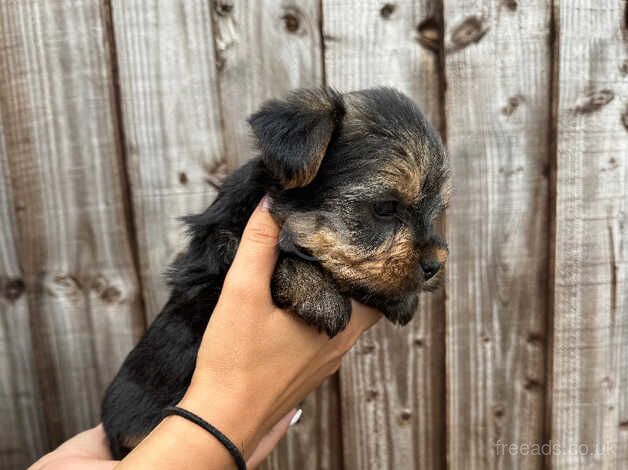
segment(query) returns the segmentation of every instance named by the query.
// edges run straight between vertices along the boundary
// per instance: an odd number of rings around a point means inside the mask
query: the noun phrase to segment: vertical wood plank
[[[555,2],[558,42],[556,53],[558,81],[557,126],[556,251],[551,438],[562,452],[552,454],[550,462],[554,469],[581,468],[617,469],[628,467],[628,230],[625,213],[628,208],[628,63],[628,5],[622,0],[577,0]]]
[[[215,63],[212,37],[211,2],[200,0],[165,1],[115,0],[111,3],[118,67],[125,149],[137,235],[142,282],[149,322],[157,315],[170,294],[165,284],[164,271],[186,244],[183,225],[176,218],[204,210],[214,199],[216,190],[225,174],[223,142],[220,125],[220,104],[217,94]]]
[[[101,2],[92,0],[47,2],[43,1],[1,1],[0,56],[0,99],[6,149],[18,230],[17,249],[27,291],[37,370],[40,380],[49,446],[53,446],[69,436],[98,422],[102,392],[141,331],[143,325],[121,188],[122,171],[112,106],[112,84]]]
[[[277,0],[261,0],[253,2],[242,0],[219,0],[213,3],[214,40],[223,132],[225,147],[224,160],[231,171],[252,157],[254,148],[246,118],[266,99],[283,96],[291,89],[302,87],[314,87],[322,85],[322,72],[319,0],[300,0],[288,2]],[[302,421],[290,431],[263,466],[264,469],[337,469],[341,463],[339,452],[340,440],[337,401],[337,383],[332,379],[303,402],[304,415]]]
[[[214,2],[215,42],[225,145],[225,157],[230,169],[236,168],[252,156],[253,145],[249,137],[251,132],[245,118],[256,110],[265,99],[284,96],[288,90],[301,87],[314,87],[322,85],[322,78],[319,0],[301,0],[290,2],[275,0],[261,0],[253,2],[242,0],[219,0]]]
[[[445,35],[446,113],[448,143],[454,175],[455,197],[448,215],[448,240],[450,244],[447,304],[447,407],[448,460],[452,469],[532,469],[542,467],[542,455],[524,451],[511,454],[507,446],[541,444],[543,439],[548,250],[548,130],[550,126],[550,3],[545,0],[524,2],[493,0],[444,0]]]
[[[444,467],[444,353],[443,291],[423,296],[416,318],[404,329],[394,327],[384,321],[366,334],[344,360],[340,373],[342,405],[342,432],[345,469],[377,469],[388,468],[421,469]],[[339,1],[324,0],[323,5],[326,80],[331,86],[346,91],[381,85],[394,86],[413,98],[436,127],[441,126],[438,69],[439,2],[433,0],[385,2],[349,0]]]
[[[4,423],[0,430],[0,468],[8,470],[16,470],[25,468],[44,452],[45,446],[45,436],[41,402],[33,354],[33,347],[29,323],[29,310],[26,297],[26,290],[16,253],[16,223],[8,171],[8,164],[1,113],[0,116],[0,228],[0,308],[0,389],[0,414]]]
[[[142,277],[150,320],[157,314],[168,294],[161,273],[182,247],[185,240],[175,217],[202,210],[211,203],[224,176],[251,157],[253,148],[246,119],[265,99],[283,95],[292,87],[321,85],[320,45],[317,1],[303,1],[288,7],[277,1],[245,2],[188,0],[147,2],[114,0],[112,6],[122,104],[122,117],[135,218],[137,225]],[[304,402],[304,420],[293,429],[270,457],[265,468],[337,468],[340,440],[337,430],[337,388],[333,380]]]

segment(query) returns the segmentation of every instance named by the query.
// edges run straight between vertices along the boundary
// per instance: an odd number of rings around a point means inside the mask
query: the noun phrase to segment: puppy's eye
[[[379,217],[384,218],[390,218],[394,217],[397,213],[398,206],[398,202],[394,200],[387,200],[385,201],[378,201],[373,204],[373,210],[375,214]]]

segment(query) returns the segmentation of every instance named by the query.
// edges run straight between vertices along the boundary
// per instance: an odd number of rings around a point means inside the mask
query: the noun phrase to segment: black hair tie
[[[238,470],[246,470],[246,463],[238,447],[226,436],[216,428],[200,417],[191,412],[176,406],[168,406],[163,411],[163,417],[174,415],[180,416],[192,422],[201,427],[211,434],[226,448],[233,458],[237,466]]]

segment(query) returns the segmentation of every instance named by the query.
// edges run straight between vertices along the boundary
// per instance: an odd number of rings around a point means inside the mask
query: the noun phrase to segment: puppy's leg
[[[282,308],[293,310],[306,322],[333,337],[345,328],[350,318],[351,312],[350,299],[340,293],[334,281],[315,264],[307,261],[283,255],[279,260],[271,282],[272,293],[275,304]]]

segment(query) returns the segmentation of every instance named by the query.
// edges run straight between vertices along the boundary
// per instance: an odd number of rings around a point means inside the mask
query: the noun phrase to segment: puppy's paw
[[[418,293],[413,293],[403,297],[391,298],[387,298],[369,295],[364,295],[360,293],[352,293],[353,297],[362,302],[380,311],[391,322],[403,325],[407,324],[414,316],[418,307]]]
[[[345,328],[350,320],[351,312],[350,299],[339,292],[333,280],[317,266],[310,262],[289,257],[282,257],[279,261],[272,280],[271,287],[274,303],[281,308],[292,310],[307,323],[315,327],[320,331],[324,331],[328,336],[333,337]]]
[[[309,298],[293,306],[294,311],[305,321],[310,324],[325,332],[330,338],[335,336],[346,327],[350,319],[351,311],[350,299],[341,295],[336,291],[322,289],[317,292],[312,292]]]

